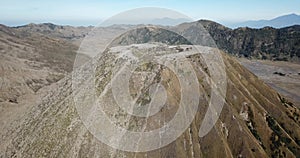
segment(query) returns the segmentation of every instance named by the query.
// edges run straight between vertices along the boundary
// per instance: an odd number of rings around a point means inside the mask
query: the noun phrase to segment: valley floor
[[[250,60],[243,58],[238,58],[239,62],[257,76],[261,79],[263,80],[270,86],[276,90],[281,94],[292,100],[297,105],[295,106],[300,107],[300,64],[293,63],[280,61],[255,60]]]

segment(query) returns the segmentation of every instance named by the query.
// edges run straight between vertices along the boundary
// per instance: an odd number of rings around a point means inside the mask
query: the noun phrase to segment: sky
[[[11,26],[23,25],[30,23],[40,23],[49,22],[62,25],[67,25],[84,26],[95,25],[106,19],[119,13],[128,10],[143,7],[157,7],[171,9],[179,12],[195,20],[206,19],[222,23],[232,23],[250,20],[271,19],[283,15],[293,13],[300,14],[300,0],[220,0],[157,0],[78,0],[0,0],[0,23]]]

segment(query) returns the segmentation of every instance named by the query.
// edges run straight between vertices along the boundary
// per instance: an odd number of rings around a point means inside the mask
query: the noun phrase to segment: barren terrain
[[[276,90],[281,94],[289,98],[294,101],[295,101],[297,106],[300,107],[300,65],[295,63],[280,61],[257,60],[250,60],[243,58],[239,58],[240,63],[261,79],[263,80],[269,85]]]

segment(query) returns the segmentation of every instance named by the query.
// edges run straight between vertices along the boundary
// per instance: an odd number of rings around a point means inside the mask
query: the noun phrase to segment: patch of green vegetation
[[[300,118],[299,110],[298,108],[294,106],[294,104],[283,97],[281,97],[278,93],[279,98],[281,102],[287,109],[286,113],[289,118],[299,124]]]
[[[137,104],[138,103],[142,106],[149,104],[151,102],[151,98],[149,94],[149,92],[145,93],[144,92],[143,96],[139,97],[141,98],[137,100]]]
[[[270,146],[272,157],[283,157],[280,147],[285,146],[294,154],[296,155],[300,153],[299,152],[300,149],[295,147],[292,143],[292,140],[284,135],[279,126],[276,122],[273,117],[269,116],[268,115],[266,119],[268,124],[268,125],[273,131],[273,132],[270,139],[272,143],[271,142]]]
[[[287,105],[293,107],[294,105],[294,104],[286,99],[287,98],[281,97],[278,93],[279,100],[280,98],[281,103],[287,107]]]
[[[275,121],[273,117],[269,116],[267,116],[266,119],[268,123],[268,126],[276,133],[274,134],[281,135],[282,133],[282,132],[280,128]]]
[[[299,140],[296,136],[295,141],[298,145],[300,145],[300,138]]]

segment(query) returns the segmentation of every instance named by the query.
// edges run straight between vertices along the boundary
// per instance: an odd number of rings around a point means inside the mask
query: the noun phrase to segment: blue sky
[[[249,20],[270,19],[282,15],[292,13],[300,14],[300,0],[226,0],[187,0],[183,1],[175,0],[105,0],[51,0],[7,0],[5,1],[1,0],[0,13],[0,23],[8,25],[20,25],[34,22],[32,23],[50,22],[58,24],[81,25],[95,25],[103,20],[123,11],[141,7],[158,7],[172,9],[182,13],[196,20],[201,19],[208,19],[223,23],[237,22]]]

